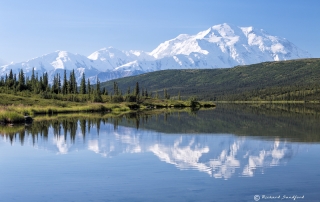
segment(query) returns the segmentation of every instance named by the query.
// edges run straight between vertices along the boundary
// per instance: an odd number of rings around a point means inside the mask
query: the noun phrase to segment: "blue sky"
[[[139,50],[150,51],[157,47],[160,43],[173,38],[180,34],[195,34],[217,24],[228,23],[239,26],[252,26],[263,29],[271,34],[286,38],[301,48],[308,51],[314,57],[320,57],[320,11],[320,0],[240,0],[149,0],[45,0],[30,0],[26,1],[20,0],[0,0],[0,59],[9,62],[19,62],[59,50],[63,50],[81,54],[88,55],[101,48],[112,46],[121,50]]]

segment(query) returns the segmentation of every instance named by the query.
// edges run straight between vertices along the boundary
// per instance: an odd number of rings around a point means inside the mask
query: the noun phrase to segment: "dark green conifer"
[[[80,94],[86,94],[86,85],[85,74],[83,73],[80,86]]]

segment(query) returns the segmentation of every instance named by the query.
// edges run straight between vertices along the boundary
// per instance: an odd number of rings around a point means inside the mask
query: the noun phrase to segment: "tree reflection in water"
[[[173,165],[182,170],[194,169],[205,173],[215,178],[229,179],[233,176],[253,177],[256,172],[263,173],[266,168],[270,168],[274,166],[285,165],[298,151],[298,145],[294,142],[319,142],[319,135],[320,127],[318,123],[319,117],[317,113],[300,113],[290,110],[279,110],[272,108],[259,108],[251,106],[240,107],[226,107],[189,113],[182,111],[149,111],[145,113],[129,113],[121,116],[109,117],[98,115],[84,115],[80,116],[70,115],[60,116],[53,119],[44,119],[40,122],[35,121],[32,125],[25,125],[10,127],[4,126],[0,127],[3,141],[13,144],[19,141],[21,145],[30,145],[55,151],[60,154],[66,154],[77,150],[89,150],[105,157],[113,157],[125,153],[134,153],[151,152],[162,161]]]

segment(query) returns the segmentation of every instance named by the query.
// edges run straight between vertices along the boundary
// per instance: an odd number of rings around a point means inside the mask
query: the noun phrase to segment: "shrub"
[[[2,122],[9,123],[17,123],[24,122],[25,120],[24,116],[20,114],[15,112],[7,111],[8,112],[4,112],[0,114],[0,119]]]
[[[124,101],[123,96],[119,95],[116,95],[112,96],[112,102],[117,103],[123,102]]]

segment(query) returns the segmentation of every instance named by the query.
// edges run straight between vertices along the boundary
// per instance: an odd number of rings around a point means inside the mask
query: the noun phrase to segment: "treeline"
[[[10,74],[0,78],[0,93],[11,93],[25,96],[28,95],[39,94],[41,98],[50,99],[56,99],[74,101],[87,101],[102,102],[102,98],[101,95],[108,93],[100,89],[100,83],[98,79],[95,88],[91,86],[89,78],[86,82],[85,75],[84,73],[81,80],[80,87],[78,87],[74,69],[69,75],[69,79],[65,69],[63,77],[62,79],[59,73],[54,76],[52,84],[49,84],[49,80],[48,73],[44,73],[40,76],[34,72],[33,68],[31,77],[25,75],[25,73],[21,69],[18,75],[14,74],[11,69],[9,73]]]
[[[136,82],[134,87],[128,87],[126,91],[123,92],[119,87],[117,82],[113,82],[113,89],[108,92],[105,87],[101,88],[99,79],[97,77],[97,81],[95,85],[90,85],[90,80],[85,78],[85,74],[83,74],[79,86],[78,86],[74,69],[70,73],[68,77],[65,69],[62,79],[59,73],[55,74],[51,85],[49,82],[48,73],[44,73],[40,76],[34,72],[34,68],[32,71],[31,77],[25,75],[25,73],[21,69],[18,75],[14,74],[12,70],[10,70],[10,74],[0,78],[0,93],[13,94],[30,97],[28,96],[38,95],[42,98],[47,99],[55,99],[59,100],[81,102],[85,101],[100,102],[138,102],[144,99],[153,97],[154,98],[158,98],[163,97],[170,100],[170,96],[166,88],[163,91],[163,96],[159,95],[161,93],[149,93],[147,89],[139,86],[139,82]]]
[[[163,96],[160,96],[160,94],[157,90],[155,93],[151,92],[149,93],[147,89],[139,86],[139,82],[136,82],[134,88],[133,88],[129,86],[125,92],[124,91],[120,89],[119,85],[115,80],[113,83],[113,90],[112,88],[113,93],[110,93],[110,98],[112,102],[125,102],[123,101],[130,102],[139,102],[143,100],[143,99],[152,98],[158,99],[162,98],[166,99],[170,99],[170,95],[167,90],[168,89],[163,89]],[[103,87],[104,91],[108,92],[105,87]]]

